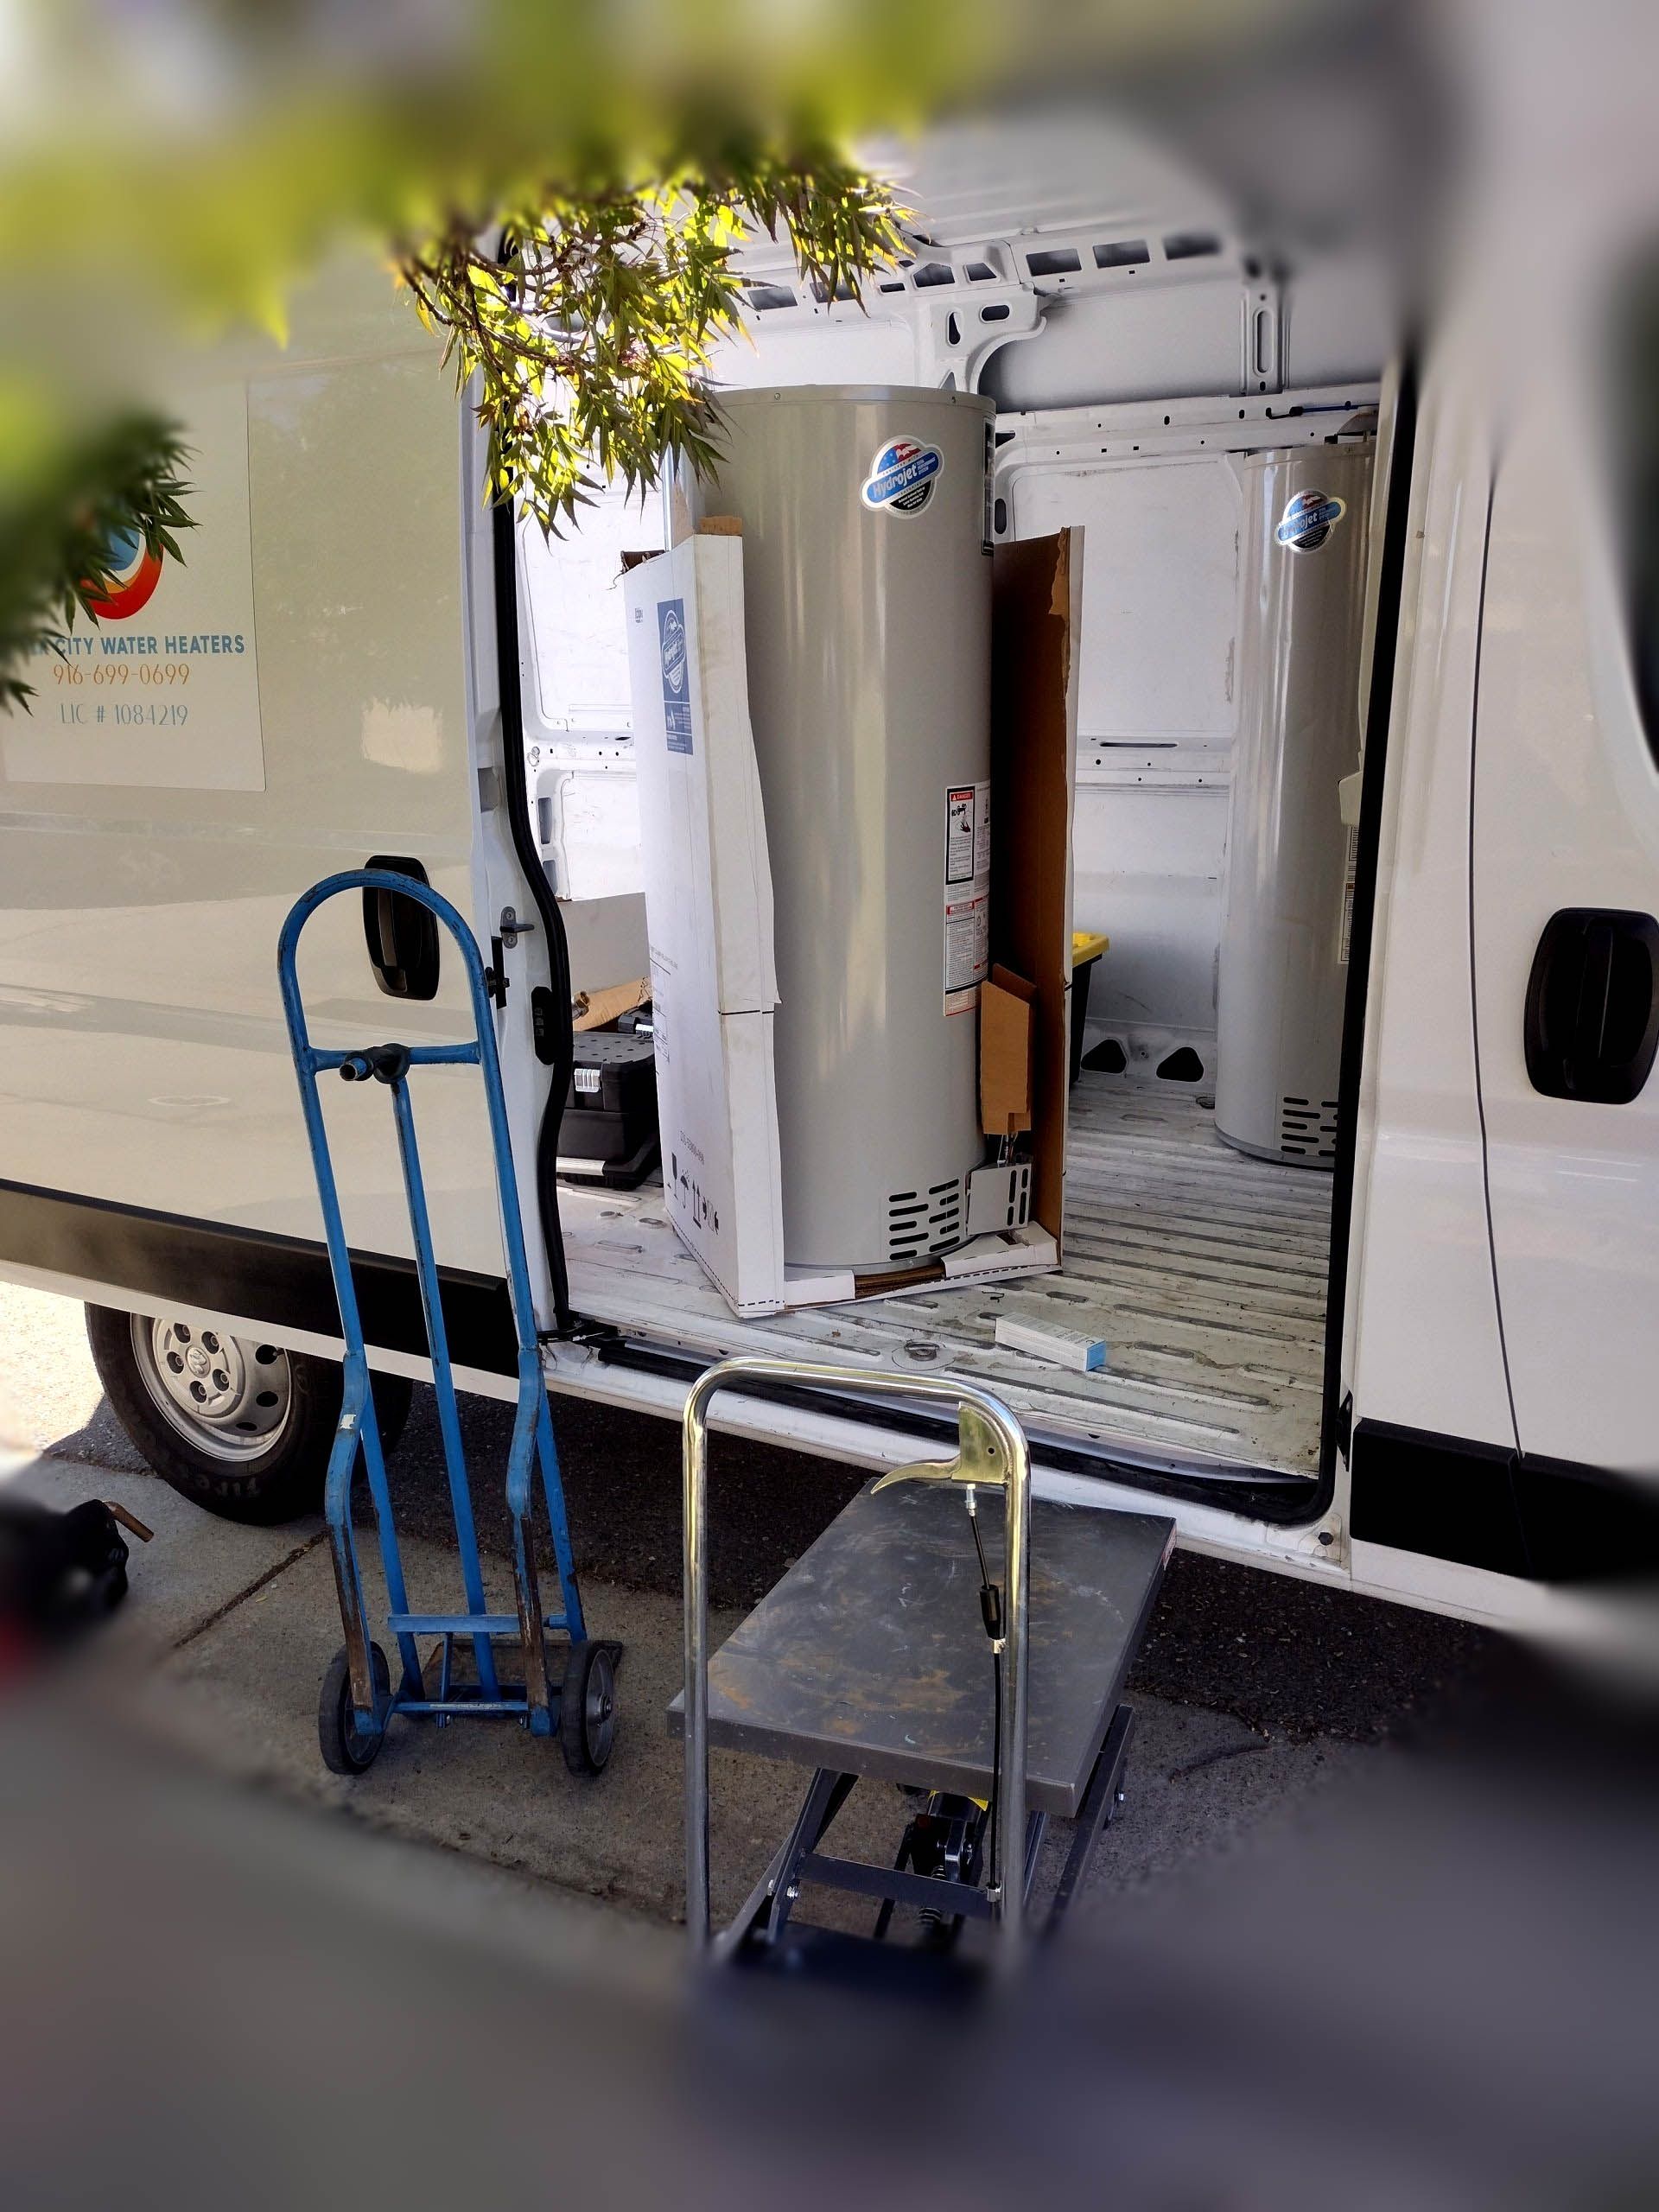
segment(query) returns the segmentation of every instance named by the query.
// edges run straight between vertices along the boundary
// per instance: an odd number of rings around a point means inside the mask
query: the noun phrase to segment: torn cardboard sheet
[[[995,967],[980,991],[980,1082],[982,1128],[986,1135],[999,1137],[1014,1136],[1031,1128],[1033,1114],[1033,1019],[1036,987],[1005,967]]]
[[[594,991],[579,991],[574,1001],[573,1028],[579,1033],[604,1028],[628,1012],[639,1010],[652,1002],[649,978],[641,978]]]

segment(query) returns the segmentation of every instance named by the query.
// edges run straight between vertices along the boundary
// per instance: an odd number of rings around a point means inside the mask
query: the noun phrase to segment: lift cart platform
[[[991,1789],[993,1714],[973,1537],[959,1488],[912,1483],[876,1493],[868,1484],[745,1620],[709,1662],[709,1713],[711,1745],[785,1761],[983,1799]],[[1030,1672],[1027,1801],[1033,1810],[1076,1819],[1160,1585],[1174,1523],[1160,1516],[1110,1511],[1037,1499],[1031,1503]],[[981,1535],[994,1579],[1003,1573],[1003,1535],[995,1492],[981,1510]],[[683,1696],[670,1709],[672,1732],[681,1733]]]

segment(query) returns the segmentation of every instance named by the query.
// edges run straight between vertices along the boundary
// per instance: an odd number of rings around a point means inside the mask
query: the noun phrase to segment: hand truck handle
[[[925,1376],[755,1356],[728,1357],[702,1372],[688,1394],[683,1421],[686,1923],[694,1955],[702,1954],[710,1941],[708,1683],[707,1431],[709,1403],[719,1391],[750,1381],[780,1382],[870,1396],[918,1399],[952,1406],[961,1421],[964,1447],[978,1444],[971,1479],[1001,1482],[1007,1493],[1005,1653],[996,1840],[1001,1896],[995,1901],[1000,1963],[1013,1965],[1023,1948],[1027,1707],[1027,1622],[1030,1465],[1027,1443],[1018,1420],[998,1397],[977,1384],[945,1376]],[[986,1432],[1000,1448],[1001,1471],[991,1474],[983,1464]]]
[[[325,1236],[347,1339],[361,1334],[343,1221],[315,1083],[316,1075],[334,1069],[348,1081],[395,1080],[416,1065],[476,1065],[482,1077],[494,1163],[511,1306],[514,1318],[520,1379],[539,1366],[536,1319],[510,1140],[508,1117],[485,969],[473,931],[455,906],[429,885],[391,870],[368,868],[340,872],[320,881],[296,900],[283,922],[278,945],[279,983],[324,1220]],[[327,1051],[313,1046],[297,975],[297,949],[306,924],[319,907],[340,895],[359,891],[391,892],[423,907],[448,931],[460,954],[474,1032],[469,1042],[410,1046],[388,1045],[350,1051]]]

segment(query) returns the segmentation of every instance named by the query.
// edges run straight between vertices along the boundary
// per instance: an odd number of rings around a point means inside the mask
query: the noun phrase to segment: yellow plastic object
[[[1073,931],[1071,942],[1072,964],[1074,970],[1097,958],[1109,949],[1109,939],[1106,935],[1080,931]]]

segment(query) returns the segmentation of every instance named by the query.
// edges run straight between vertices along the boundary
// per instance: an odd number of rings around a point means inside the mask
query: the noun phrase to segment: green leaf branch
[[[747,238],[786,237],[804,279],[829,299],[854,293],[860,280],[906,250],[901,213],[887,188],[830,149],[818,147],[784,156],[757,149],[735,152],[715,162],[684,163],[658,182],[612,184],[576,193],[550,183],[490,214],[457,212],[424,237],[399,242],[395,264],[424,322],[444,336],[446,357],[462,387],[478,378],[477,414],[489,433],[488,493],[513,499],[548,532],[556,531],[607,480],[635,490],[653,480],[667,457],[706,470],[718,449],[708,378],[713,344],[738,327],[743,283],[734,257]]]
[[[99,606],[112,584],[111,547],[123,533],[136,533],[151,554],[183,561],[178,535],[194,526],[187,505],[192,492],[185,474],[188,455],[178,426],[149,413],[134,413],[99,425],[55,456],[54,467],[33,481],[10,484],[0,516],[0,707],[28,708],[35,691],[23,672],[42,652],[63,653],[78,616],[97,623]]]

